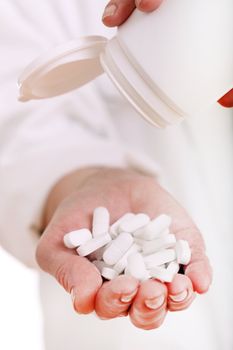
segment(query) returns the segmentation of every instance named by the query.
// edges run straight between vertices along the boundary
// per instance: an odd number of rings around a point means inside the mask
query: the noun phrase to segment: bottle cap
[[[100,62],[100,54],[103,50],[108,40],[101,36],[89,36],[76,39],[49,51],[31,63],[23,72],[19,78],[18,82],[20,95],[19,96],[19,101],[27,101],[33,99],[42,99],[60,95],[78,88],[92,80],[104,72]]]

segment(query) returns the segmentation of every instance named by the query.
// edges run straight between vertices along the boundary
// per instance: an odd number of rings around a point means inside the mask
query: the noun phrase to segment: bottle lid
[[[108,40],[101,36],[89,36],[76,39],[69,42],[64,45],[59,46],[32,62],[23,72],[19,78],[18,82],[20,95],[19,98],[20,101],[27,101],[33,99],[42,99],[60,95],[80,87],[105,72],[104,71],[100,62],[100,54],[103,50]]]

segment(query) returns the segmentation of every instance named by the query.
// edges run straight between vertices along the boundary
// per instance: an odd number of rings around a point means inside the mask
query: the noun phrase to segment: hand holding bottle
[[[107,26],[113,27],[121,25],[131,14],[134,10],[136,8],[142,11],[146,12],[150,12],[157,9],[162,2],[162,0],[111,0],[107,5],[104,12],[103,17],[103,23]],[[218,101],[222,106],[227,107],[233,107],[233,89],[226,94]]]

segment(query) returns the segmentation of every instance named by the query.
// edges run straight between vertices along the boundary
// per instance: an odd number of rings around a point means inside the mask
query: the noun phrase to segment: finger
[[[130,309],[129,313],[131,321],[136,327],[141,328],[147,330],[157,328],[162,324],[167,312],[166,309],[167,289],[165,285],[155,280],[148,280],[141,283],[137,294]]]
[[[195,291],[200,294],[206,293],[208,290],[212,282],[212,269],[209,262],[208,258],[205,256],[201,257],[198,257],[196,261],[194,257],[185,269],[185,275],[190,278],[192,282],[194,291]],[[195,253],[192,254],[195,256]]]
[[[155,194],[153,191],[146,197],[147,203],[150,203],[150,196],[156,197],[157,200],[152,209],[148,204],[145,204],[142,200],[142,206],[144,206],[144,211],[146,213],[151,217],[157,216],[163,213],[165,213],[172,218],[171,232],[175,234],[177,240],[182,239],[188,241],[191,251],[191,259],[189,263],[185,268],[185,275],[189,277],[193,285],[194,292],[205,293],[208,289],[212,281],[212,270],[208,259],[205,253],[205,246],[203,238],[199,230],[195,225],[184,209],[166,192],[161,188],[159,186]],[[139,207],[141,211],[143,208]]]
[[[130,276],[126,276],[122,275],[109,282],[105,282],[98,292],[96,299],[95,308],[96,313],[100,318],[109,319],[119,316],[128,314],[127,310],[130,306],[138,290],[138,281],[134,278]]]
[[[167,283],[168,295],[168,302],[167,300],[169,312],[170,311],[180,311],[185,309],[189,307],[195,297],[191,280],[186,276],[181,274],[177,274],[171,283]]]
[[[162,0],[136,0],[135,2],[138,9],[145,12],[149,12],[153,11],[159,7],[162,2]]]
[[[135,8],[135,4],[134,0],[111,0],[107,5],[105,8],[102,19],[103,23],[107,26],[111,27],[118,26],[121,24],[128,18]]]
[[[207,292],[212,281],[212,269],[210,265],[209,261],[205,253],[205,244],[201,234],[195,226],[191,226],[191,227],[174,232],[177,239],[183,239],[188,241],[191,251],[191,259],[188,265],[184,267],[185,275],[191,280],[193,287],[194,291],[200,294]]]
[[[102,283],[102,278],[96,267],[85,258],[78,256],[76,252],[65,247],[63,243],[63,234],[55,231],[60,229],[53,227],[49,227],[42,236],[37,249],[36,254],[37,262],[42,269],[54,276],[67,292],[72,293],[72,297],[74,308],[77,312],[86,314],[91,312],[94,310],[95,298],[96,294]],[[54,237],[61,237],[59,238],[54,239]]]
[[[226,94],[218,101],[222,106],[227,107],[233,107],[233,89]]]

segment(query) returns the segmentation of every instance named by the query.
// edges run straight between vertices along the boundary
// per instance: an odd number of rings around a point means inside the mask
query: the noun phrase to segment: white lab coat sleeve
[[[12,0],[7,0],[0,4],[0,18],[1,22],[0,37],[1,46],[0,65],[0,243],[9,252],[28,266],[35,266],[35,249],[39,238],[38,233],[43,205],[50,190],[57,180],[74,169],[91,166],[101,166],[122,167],[131,166],[138,169],[146,167],[148,172],[154,171],[154,165],[150,168],[145,160],[143,165],[141,160],[134,156],[132,151],[127,151],[113,135],[111,124],[107,122],[106,113],[94,85],[73,93],[47,101],[23,103],[17,102],[17,79],[25,65],[46,49],[83,33],[80,21],[69,18],[73,13],[72,5],[76,10],[75,17],[80,18],[80,12],[76,1],[69,2],[69,6],[62,1],[50,2],[44,0],[37,4],[36,12],[31,1],[25,0],[19,4]],[[74,29],[68,28],[70,24],[77,25]],[[44,20],[44,13],[50,19]]]

